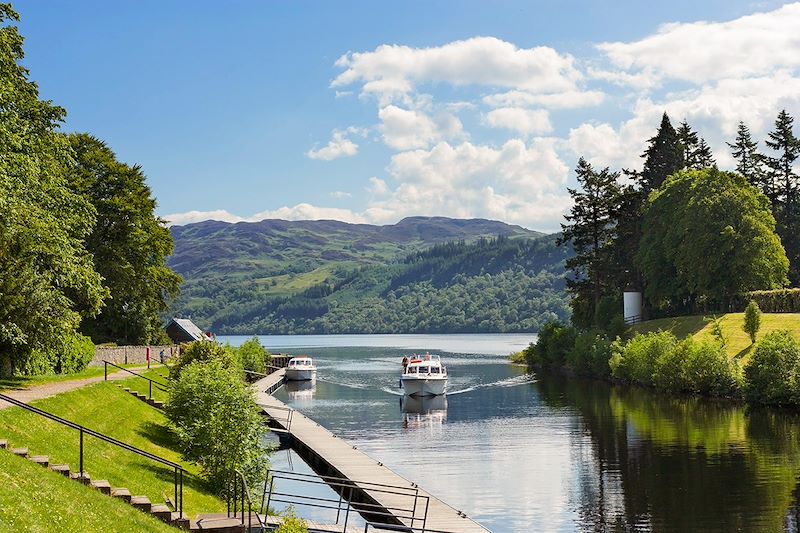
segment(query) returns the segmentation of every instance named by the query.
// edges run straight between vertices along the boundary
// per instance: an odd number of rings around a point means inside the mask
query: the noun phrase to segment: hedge
[[[772,290],[754,291],[742,294],[737,298],[736,307],[742,310],[746,307],[750,300],[755,300],[762,312],[773,313],[795,313],[800,312],[800,288],[791,288],[789,289],[778,289]]]

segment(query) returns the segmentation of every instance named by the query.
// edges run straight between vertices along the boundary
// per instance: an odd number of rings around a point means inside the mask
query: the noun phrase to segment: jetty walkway
[[[282,369],[252,384],[257,403],[276,426],[290,434],[296,446],[313,455],[317,463],[323,463],[328,471],[336,472],[337,476],[347,479],[368,499],[394,515],[396,524],[420,529],[424,526],[424,531],[439,531],[459,533],[486,533],[488,530],[459,511],[420,488],[414,483],[406,479],[301,413],[288,408],[288,406],[271,395],[284,379]],[[382,490],[382,487],[407,487],[402,490]],[[413,507],[409,502],[409,498],[413,498]]]

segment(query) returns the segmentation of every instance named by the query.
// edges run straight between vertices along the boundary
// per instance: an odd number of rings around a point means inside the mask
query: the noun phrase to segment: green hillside
[[[713,317],[709,316],[696,315],[690,316],[651,320],[634,326],[634,331],[641,333],[663,330],[670,331],[680,339],[691,335],[701,340],[712,338],[712,327]],[[744,313],[730,313],[717,316],[727,343],[725,348],[730,356],[739,358],[744,361],[749,356],[751,345],[749,336],[743,331]],[[796,337],[800,338],[800,313],[763,313],[761,319],[761,325],[757,338],[759,340],[768,333],[778,330],[790,330]]]
[[[565,250],[555,246],[555,238],[499,222],[415,217],[391,226],[355,225],[332,221],[266,221],[250,224],[207,222],[172,229],[177,249],[169,264],[187,280],[176,310],[215,333],[283,333],[476,332],[533,331],[549,319],[565,319],[569,313],[563,286]]]

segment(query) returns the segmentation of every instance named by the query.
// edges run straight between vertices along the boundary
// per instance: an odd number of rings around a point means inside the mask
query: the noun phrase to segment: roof
[[[188,335],[196,340],[204,340],[205,336],[200,328],[193,323],[190,319],[174,318],[171,320]]]

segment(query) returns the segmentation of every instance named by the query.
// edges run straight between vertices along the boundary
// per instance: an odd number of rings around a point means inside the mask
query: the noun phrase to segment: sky
[[[13,3],[22,18],[18,28],[26,39],[24,63],[43,96],[68,110],[63,130],[87,132],[107,142],[121,161],[142,166],[158,204],[157,213],[174,225],[206,220],[329,219],[389,225],[414,215],[494,219],[542,231],[556,231],[571,203],[567,188],[575,186],[574,169],[579,156],[600,167],[641,169],[640,156],[666,110],[675,125],[685,119],[711,146],[721,169],[734,167],[726,141],[732,141],[739,121],[747,123],[760,147],[781,108],[800,116],[800,3],[724,0],[655,2],[627,1],[407,1],[401,2],[255,1],[23,1]]]

